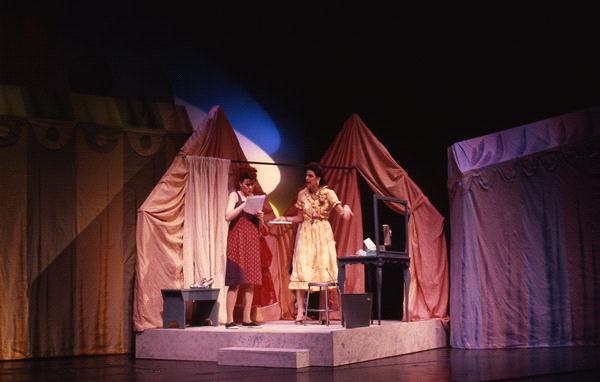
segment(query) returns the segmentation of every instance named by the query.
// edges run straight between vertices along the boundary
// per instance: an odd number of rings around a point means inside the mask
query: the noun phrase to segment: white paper
[[[254,196],[249,196],[246,198],[246,202],[243,209],[246,213],[253,215],[262,210],[264,203],[265,199],[265,195],[256,195]]]
[[[374,242],[369,238],[367,238],[363,241],[368,251],[374,251],[376,250],[376,246]]]

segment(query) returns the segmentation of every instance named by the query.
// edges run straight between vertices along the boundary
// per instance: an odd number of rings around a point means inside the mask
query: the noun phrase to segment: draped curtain
[[[409,222],[409,236],[410,273],[409,320],[438,318],[448,319],[449,272],[445,237],[443,227],[444,219],[404,170],[393,158],[384,146],[367,127],[357,114],[353,114],[346,122],[321,161],[322,165],[356,168],[375,194],[400,198],[408,201],[411,215]],[[353,254],[357,249],[362,247],[362,221],[360,211],[360,198],[356,171],[332,168],[327,170],[328,181],[341,199],[355,209],[355,215],[348,223],[334,220],[334,233],[338,242],[338,256]],[[362,274],[354,273],[351,290],[357,290],[363,282]],[[405,213],[395,206],[391,206],[401,213]]]
[[[162,137],[142,155],[136,152],[123,129],[73,122],[1,116],[0,121],[10,131],[0,141],[0,199],[2,203],[0,222],[0,279],[3,285],[0,295],[0,359],[11,359],[91,354],[127,353],[131,347],[131,308],[135,253],[135,211],[151,189],[162,170]]]
[[[135,330],[140,331],[151,328],[162,327],[162,298],[160,290],[166,288],[181,288],[188,287],[200,278],[209,276],[215,279],[214,286],[222,289],[220,300],[220,320],[224,321],[224,285],[226,236],[228,227],[224,218],[228,190],[227,185],[233,183],[230,178],[238,164],[230,165],[231,160],[246,161],[245,157],[229,121],[219,106],[210,109],[203,126],[199,127],[185,143],[170,167],[138,211],[137,232],[137,258],[133,321]],[[274,283],[270,271],[273,265],[269,246],[262,242],[261,247],[263,285],[257,290],[255,302],[262,304],[254,309],[255,318],[263,320],[279,319],[282,310],[278,306]],[[267,218],[274,217],[271,208],[266,204],[263,209]],[[262,193],[259,183],[255,191]]]
[[[36,102],[25,102],[27,92],[16,86],[0,86],[0,238],[0,360],[40,357],[129,353],[132,345],[132,307],[135,260],[136,211],[173,158],[166,151],[186,134],[173,135],[168,129],[124,126],[114,98],[72,94],[68,99],[56,99],[51,95],[36,97]],[[56,107],[64,102],[67,109],[73,111],[74,120],[61,120],[44,118],[69,118],[72,113],[61,113]],[[160,104],[165,118],[173,114],[174,104]],[[175,122],[169,125],[169,129],[179,125]]]
[[[450,177],[449,182],[452,231],[451,346],[465,348],[491,348],[590,345],[600,344],[600,327],[597,323],[597,314],[600,308],[600,163],[599,119],[590,110],[550,119],[539,123],[454,145],[449,152]]]
[[[189,171],[188,183],[185,199],[185,219],[183,241],[183,263],[184,287],[188,287],[204,278],[214,278],[213,287],[221,289],[218,301],[219,305],[219,321],[226,321],[226,290],[224,286],[228,224],[224,217],[227,203],[229,172],[230,161],[225,159],[187,156],[186,160]]]
[[[358,180],[359,174],[365,179],[374,193],[406,199],[409,203],[411,215],[409,222],[410,237],[409,250],[411,261],[410,266],[411,280],[409,302],[409,320],[439,318],[448,321],[449,272],[445,237],[443,227],[444,219],[399,164],[394,160],[385,147],[372,133],[358,115],[353,114],[344,124],[342,129],[320,161],[322,165],[327,166],[325,175],[328,185],[335,191],[342,203],[349,205],[354,213],[353,218],[345,222],[334,213],[331,219],[338,257],[352,255],[363,246],[362,216]],[[289,268],[293,251],[296,228],[297,227],[279,227],[276,231],[280,286],[280,301],[283,317],[293,317],[293,298],[286,289],[289,282]],[[347,266],[346,293],[355,293],[364,291],[364,270],[362,265]],[[284,214],[290,216],[298,213],[293,206]],[[397,209],[400,214],[405,212]]]

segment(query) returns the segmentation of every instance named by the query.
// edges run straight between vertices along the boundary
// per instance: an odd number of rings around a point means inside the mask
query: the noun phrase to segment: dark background
[[[226,7],[219,3],[207,3],[201,13],[184,14],[176,10],[167,16],[181,34],[191,38],[197,47],[207,53],[250,91],[271,114],[275,122],[305,130],[305,160],[319,160],[351,113],[357,113],[420,187],[444,216],[448,218],[447,180],[447,148],[455,142],[599,104],[600,62],[596,56],[598,32],[594,26],[593,13],[585,9],[539,7],[528,9],[522,6],[514,9],[437,6],[419,6],[390,3],[363,2],[353,6],[340,2],[281,7],[257,6],[253,4]]]
[[[125,0],[118,2],[81,1],[75,2],[2,2],[0,73],[2,82],[44,82],[51,87],[52,68],[36,68],[63,43],[63,35],[71,36],[68,43],[86,47],[92,52],[110,48],[119,51],[148,48],[155,54],[172,46],[185,46],[208,58],[251,93],[281,128],[304,132],[304,155],[306,161],[319,160],[351,113],[357,113],[444,216],[448,218],[447,177],[447,148],[455,142],[599,104],[600,60],[596,57],[598,34],[592,10],[573,6],[489,7],[403,4],[395,2],[364,2],[354,5],[342,1],[284,3],[208,1],[196,2],[149,2]],[[79,63],[82,73],[70,72],[70,81],[80,83],[85,88],[71,90],[111,95],[119,91],[158,98],[169,92],[152,56],[145,62],[136,62],[130,75],[140,77],[128,84],[124,77],[113,88],[97,75],[104,68],[91,68],[96,78],[86,79],[85,63]],[[133,58],[123,55],[120,65]]]
[[[276,3],[209,1],[186,2],[172,1],[159,3],[125,0],[118,2],[83,1],[73,2],[2,2],[0,16],[0,82],[59,89],[64,86],[56,72],[64,69],[52,58],[60,51],[91,52],[76,59],[74,69],[68,69],[68,86],[75,91],[104,95],[122,95],[169,99],[169,86],[156,63],[166,57],[112,56],[112,66],[128,66],[131,78],[123,77],[111,84],[110,65],[98,67],[98,52],[110,50],[117,52],[139,51],[159,55],[171,51],[170,47],[185,47],[209,59],[247,90],[266,110],[279,128],[304,134],[304,161],[319,160],[351,113],[358,114],[443,215],[448,218],[447,173],[447,148],[455,142],[600,104],[600,65],[595,12],[575,6],[486,7],[406,4],[402,2],[319,2]],[[368,191],[362,183],[365,235],[369,237],[371,208]],[[395,295],[400,270],[386,270],[384,290]],[[383,317],[401,315],[401,305],[386,305]]]

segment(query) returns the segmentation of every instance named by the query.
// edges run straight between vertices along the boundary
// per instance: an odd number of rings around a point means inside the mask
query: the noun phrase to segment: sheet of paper
[[[262,210],[264,203],[265,199],[265,195],[257,195],[253,196],[250,196],[246,198],[246,203],[244,206],[243,210],[247,213],[253,215]]]

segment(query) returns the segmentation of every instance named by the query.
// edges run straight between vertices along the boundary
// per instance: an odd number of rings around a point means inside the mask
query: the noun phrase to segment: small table
[[[376,276],[377,292],[378,325],[381,325],[381,296],[382,274],[382,268],[384,264],[389,263],[399,264],[403,266],[404,280],[405,285],[404,292],[404,300],[405,310],[403,319],[408,322],[408,302],[410,279],[409,265],[410,261],[408,254],[399,252],[394,254],[392,251],[382,252],[378,255],[372,256],[346,256],[337,258],[338,264],[338,282],[341,293],[344,293],[345,273],[345,266],[349,264],[375,264],[377,268]]]
[[[210,319],[212,326],[218,326],[218,305],[217,301],[219,294],[219,288],[189,288],[185,289],[161,289],[161,293],[163,298],[163,328],[168,328],[171,321],[176,321],[180,329],[185,329],[186,307],[186,302],[191,301],[197,301],[201,302],[198,307],[201,315],[206,316]]]

